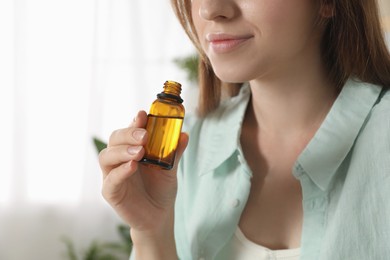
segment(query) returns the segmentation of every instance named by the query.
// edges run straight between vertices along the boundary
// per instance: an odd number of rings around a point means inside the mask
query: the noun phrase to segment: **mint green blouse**
[[[318,131],[300,155],[291,172],[300,181],[303,193],[303,201],[304,217],[301,244],[301,260],[325,259],[330,260],[386,260],[390,259],[390,91],[386,92],[380,87],[356,81],[348,80]],[[201,259],[208,260],[214,259],[221,260],[226,259],[221,250],[234,234],[249,194],[252,174],[240,148],[240,133],[245,111],[250,97],[250,88],[244,84],[239,95],[222,103],[218,109],[204,119],[188,118],[184,130],[190,133],[190,142],[180,163],[178,177],[179,187],[175,211],[175,237],[179,258],[183,260]]]

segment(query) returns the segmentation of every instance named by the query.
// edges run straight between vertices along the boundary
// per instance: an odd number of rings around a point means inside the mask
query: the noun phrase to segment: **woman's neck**
[[[288,75],[274,79],[259,79],[250,82],[252,94],[251,101],[247,111],[246,120],[247,126],[251,126],[260,130],[268,136],[286,136],[295,135],[310,131],[315,131],[324,119],[330,109],[338,94],[338,89],[330,84],[322,70],[307,66],[308,70],[303,72],[299,72],[299,68],[290,70]]]

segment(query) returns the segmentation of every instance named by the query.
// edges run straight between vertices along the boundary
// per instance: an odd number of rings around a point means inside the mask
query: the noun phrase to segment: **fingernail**
[[[139,141],[143,139],[146,133],[146,131],[144,130],[135,130],[133,133],[133,137],[137,140]]]
[[[134,155],[138,153],[139,153],[142,148],[142,146],[130,146],[127,150],[128,153],[132,155]]]

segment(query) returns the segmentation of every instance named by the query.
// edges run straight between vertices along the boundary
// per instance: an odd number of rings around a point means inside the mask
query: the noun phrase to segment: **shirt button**
[[[239,199],[233,199],[231,202],[231,206],[234,208],[238,207],[240,202]]]

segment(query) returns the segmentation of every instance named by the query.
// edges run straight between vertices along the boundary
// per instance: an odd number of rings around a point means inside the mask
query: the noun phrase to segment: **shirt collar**
[[[381,91],[381,87],[365,83],[349,80],[343,88],[321,126],[312,139],[300,155],[295,163],[296,167],[302,168],[319,188],[326,190],[338,168],[352,147],[364,123],[368,117],[372,108],[376,103]],[[203,141],[199,141],[200,151],[208,151],[199,155],[200,169],[199,174],[201,175],[210,172],[218,167],[234,154],[239,146],[241,129],[247,106],[250,99],[250,89],[248,84],[244,84],[241,89],[239,95],[228,100],[224,103],[204,120],[200,136]],[[299,175],[295,171],[294,175]]]
[[[328,188],[331,181],[337,170],[351,149],[360,131],[368,117],[380,94],[381,88],[377,86],[365,83],[349,80],[343,88],[321,126],[307,146],[299,156],[295,166],[304,170],[311,179],[320,189],[325,190]],[[294,172],[295,176],[300,173]]]
[[[239,93],[237,96],[230,98],[224,102],[213,112],[205,118],[200,135],[202,140],[199,143],[200,151],[207,151],[199,155],[200,169],[200,175],[210,172],[218,167],[234,154],[239,146],[241,129],[246,110],[250,97],[250,91],[249,84],[243,84]]]

